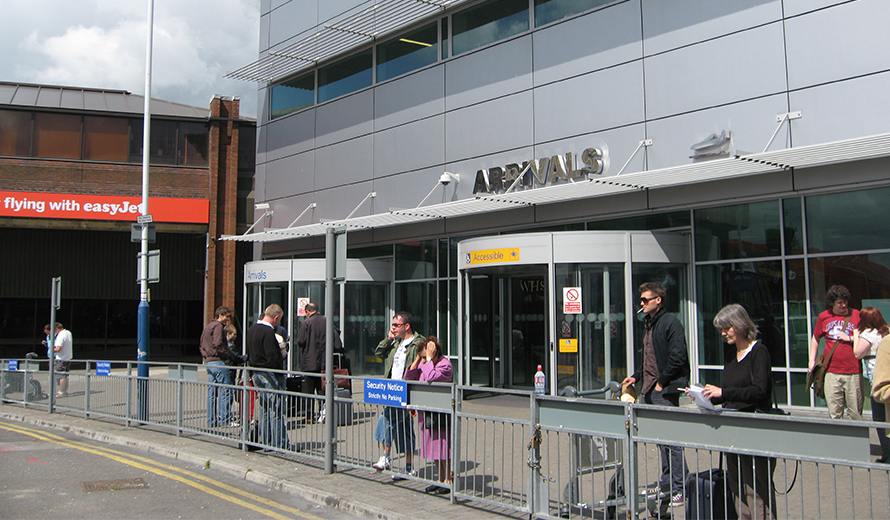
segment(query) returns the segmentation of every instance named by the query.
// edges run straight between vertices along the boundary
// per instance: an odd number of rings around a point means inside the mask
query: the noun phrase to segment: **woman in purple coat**
[[[439,482],[446,485],[450,485],[450,414],[430,412],[420,412],[419,417],[419,428],[423,432],[420,450],[420,456],[428,460],[434,460],[436,464]],[[406,380],[416,380],[430,382],[453,382],[453,370],[450,360],[442,354],[442,349],[437,337],[430,336],[427,340],[423,349],[418,349],[417,356],[404,375]],[[426,492],[430,493],[445,494],[449,493],[449,488],[434,484],[426,487]]]

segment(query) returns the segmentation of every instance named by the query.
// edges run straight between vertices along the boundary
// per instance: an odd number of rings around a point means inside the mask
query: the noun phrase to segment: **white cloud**
[[[0,80],[128,90],[141,95],[144,91],[147,14],[147,3],[104,0],[87,0],[76,2],[61,0],[32,0],[31,2],[11,3],[4,18],[12,22],[9,30],[0,35]],[[213,94],[240,96],[243,115],[256,116],[256,84],[224,79],[225,73],[252,62],[257,56],[259,13],[256,0],[193,0],[175,3],[164,0],[155,0],[152,79],[152,97],[206,108]]]

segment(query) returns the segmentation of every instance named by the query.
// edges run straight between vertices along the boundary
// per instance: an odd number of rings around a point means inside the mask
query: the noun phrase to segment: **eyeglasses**
[[[392,328],[397,328],[401,327],[405,325],[404,323],[392,323]]]
[[[648,298],[644,297],[640,297],[640,303],[643,305],[647,304],[649,302],[659,297],[657,296],[655,297]]]

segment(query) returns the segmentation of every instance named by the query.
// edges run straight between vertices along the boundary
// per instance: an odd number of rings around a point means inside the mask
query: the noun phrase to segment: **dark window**
[[[128,154],[128,141],[129,123],[128,119],[120,118],[84,116],[83,159],[87,160],[127,162]]]
[[[452,37],[453,55],[457,55],[529,30],[529,20],[528,3],[514,0],[490,0],[452,15]]]
[[[358,90],[372,84],[372,50],[368,49],[318,70],[318,101],[323,102]]]
[[[151,125],[150,154],[149,160],[151,164],[176,164],[176,152],[178,123],[174,121],[152,120]],[[142,163],[143,127],[143,121],[135,118],[132,122],[132,129],[130,143],[130,162]]]
[[[436,62],[438,54],[438,43],[437,24],[433,23],[419,29],[405,33],[386,42],[379,44],[377,48],[377,82],[384,81]]]
[[[272,87],[270,95],[271,99],[271,118],[274,119],[312,105],[315,103],[315,81],[314,72],[306,75],[296,78],[282,84]]]
[[[80,159],[81,143],[81,116],[64,114],[36,113],[35,118],[34,145],[33,156],[47,158]]]
[[[615,0],[535,0],[535,25],[538,27],[569,16],[610,3]]]
[[[194,123],[184,122],[180,124],[180,139],[177,164],[192,166],[208,166],[208,131],[206,123]]]
[[[738,259],[781,255],[780,224],[780,206],[777,200],[759,203],[745,204],[695,210],[694,215],[696,261],[704,261]]]
[[[0,155],[13,156],[29,156],[31,112],[27,112],[0,110]]]
[[[806,197],[805,204],[807,228],[807,248],[810,253],[853,251],[884,249],[890,247],[890,221],[885,217],[887,202],[890,197],[890,188],[879,188]]]

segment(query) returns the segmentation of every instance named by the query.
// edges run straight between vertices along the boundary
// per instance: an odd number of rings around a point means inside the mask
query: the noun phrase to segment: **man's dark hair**
[[[832,308],[838,299],[845,300],[849,303],[851,297],[851,293],[845,286],[838,284],[830,286],[826,294],[826,299],[828,308]]]
[[[403,324],[407,325],[407,328],[414,332],[413,325],[413,316],[410,312],[406,311],[399,311],[393,318],[398,318],[402,320]]]
[[[221,315],[226,316],[228,316],[232,314],[231,309],[225,306],[221,306],[216,309],[215,314],[215,318],[217,318]]]
[[[306,312],[318,312],[318,307],[316,304],[312,303],[307,303],[305,307]]]
[[[641,294],[649,291],[661,298],[663,304],[666,297],[666,291],[663,285],[659,282],[647,282],[640,285],[639,290]]]

